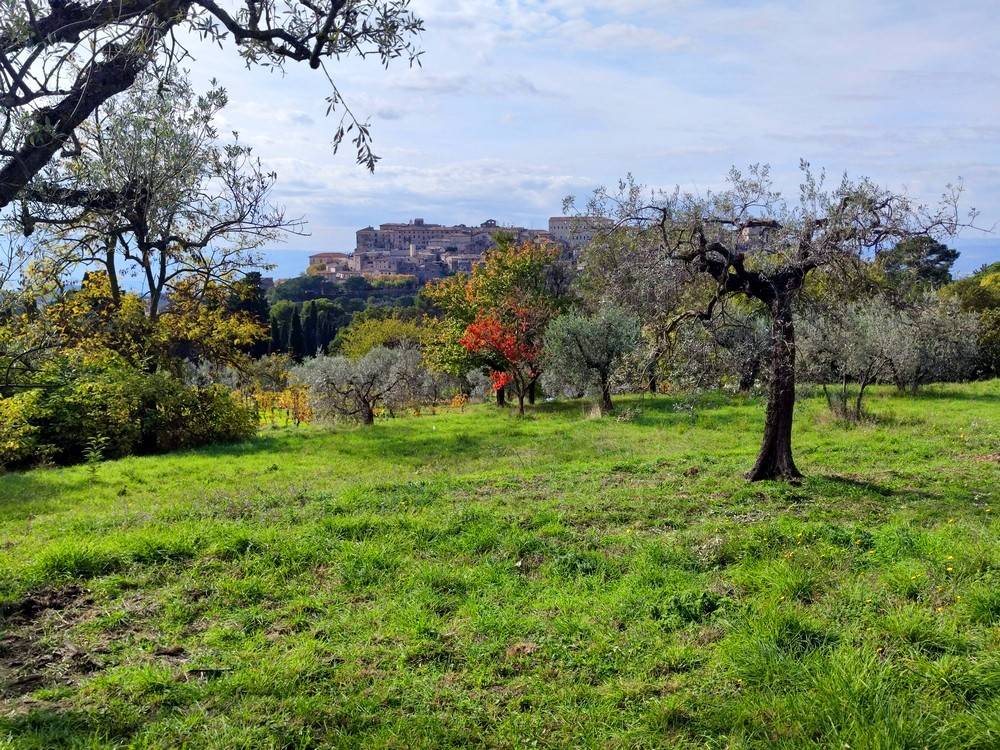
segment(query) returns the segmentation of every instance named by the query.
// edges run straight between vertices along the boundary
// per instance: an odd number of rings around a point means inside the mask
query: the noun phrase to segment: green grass
[[[999,748],[1000,739],[1000,382],[931,388],[913,398],[878,389],[869,401],[877,422],[852,427],[829,420],[820,399],[804,399],[797,408],[796,457],[807,477],[801,485],[743,482],[758,443],[763,411],[759,401],[711,396],[686,402],[662,397],[621,401],[639,413],[629,420],[585,419],[580,404],[545,404],[521,421],[487,406],[382,422],[373,428],[279,430],[239,446],[0,476],[0,748],[673,747]]]

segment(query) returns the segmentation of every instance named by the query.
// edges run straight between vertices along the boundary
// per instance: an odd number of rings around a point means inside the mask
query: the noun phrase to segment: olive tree
[[[894,313],[884,296],[850,303],[842,307],[830,307],[820,310],[814,310],[800,316],[799,358],[798,362],[800,374],[809,381],[820,383],[831,411],[839,417],[853,421],[861,420],[865,415],[863,401],[866,388],[887,376],[890,370],[891,362],[885,350],[883,332]],[[857,392],[852,399],[850,392],[850,385],[857,385]]]
[[[629,358],[637,379],[651,392],[657,392],[663,363],[676,349],[676,330],[680,322],[677,314],[691,294],[695,276],[685,264],[663,252],[654,237],[630,231],[626,228],[605,226],[597,230],[583,252],[583,267],[577,286],[594,307],[609,305],[629,313],[641,322],[642,340]],[[573,210],[568,202],[567,210]]]
[[[175,293],[182,282],[188,290],[235,283],[249,269],[262,267],[261,246],[300,226],[269,201],[276,174],[264,171],[250,148],[236,140],[222,141],[214,124],[228,101],[224,90],[217,87],[198,97],[183,75],[177,73],[167,87],[148,75],[126,94],[102,105],[78,130],[79,153],[45,169],[38,180],[64,191],[115,196],[104,205],[81,208],[25,199],[21,217],[24,232],[37,238],[55,277],[65,270],[98,268],[107,274],[113,302],[120,302],[122,278],[137,277],[148,301],[148,316],[155,321],[167,294]]]
[[[223,3],[207,0],[0,0],[0,208],[18,198],[47,163],[77,153],[76,131],[102,104],[133,86],[146,73],[168,79],[172,67],[190,55],[187,41],[198,35],[241,56],[248,68],[284,68],[290,61],[321,70],[327,83],[326,108],[342,114],[332,137],[335,149],[346,136],[355,144],[358,162],[372,170],[378,158],[371,151],[369,126],[345,105],[330,64],[351,57],[375,57],[385,65],[397,58],[419,61],[415,40],[423,22],[410,11],[409,0],[239,0]],[[103,192],[69,191],[38,182],[30,190],[33,200],[98,207],[116,196]]]
[[[718,305],[713,317],[707,319],[691,318],[679,320],[674,332],[667,371],[672,382],[684,388],[727,388],[746,393],[751,391],[767,378],[764,355],[769,334],[766,316],[756,309],[729,304]]]
[[[958,210],[959,188],[949,188],[937,205],[925,205],[867,179],[851,180],[845,176],[834,188],[827,187],[824,173],[816,173],[804,161],[798,200],[788,201],[774,187],[768,166],[753,166],[747,171],[731,170],[726,188],[716,193],[698,194],[677,190],[649,195],[632,181],[623,182],[616,193],[600,188],[589,203],[590,214],[615,217],[617,227],[655,243],[662,256],[681,263],[713,287],[711,295],[701,311],[682,311],[681,316],[710,318],[721,301],[734,295],[756,301],[766,312],[770,326],[768,353],[770,370],[763,440],[754,466],[748,474],[749,480],[789,479],[801,476],[792,456],[792,425],[795,401],[795,334],[793,310],[806,278],[812,271],[864,255],[870,256],[908,237],[954,234],[962,225]]]
[[[891,379],[898,389],[916,392],[920,386],[933,382],[964,380],[974,375],[978,359],[978,346],[979,320],[974,314],[962,312],[955,300],[940,300],[936,295],[927,294],[908,305],[885,309],[874,332],[877,344],[887,360]]]
[[[595,315],[585,316],[574,313],[564,314],[552,320],[545,331],[543,359],[544,366],[543,383],[547,390],[591,391],[598,393],[598,407],[603,415],[614,410],[611,395],[613,378],[624,357],[638,346],[640,339],[640,327],[637,319],[617,308],[605,308]]]
[[[389,403],[417,381],[421,371],[419,351],[411,349],[391,349],[376,346],[359,359],[353,360],[341,355],[314,357],[291,371],[292,378],[308,387],[316,414],[359,421],[365,425],[373,424],[377,408]]]

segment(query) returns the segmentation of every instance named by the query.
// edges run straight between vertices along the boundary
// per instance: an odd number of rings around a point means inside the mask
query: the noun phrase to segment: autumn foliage
[[[546,243],[526,242],[517,245],[500,236],[496,247],[489,251],[471,273],[450,277],[428,287],[424,294],[445,315],[428,347],[428,358],[433,366],[456,375],[463,375],[470,370],[479,369],[489,374],[494,390],[500,393],[509,387],[519,399],[519,410],[523,413],[524,400],[531,394],[541,373],[542,335],[549,320],[558,313],[565,297],[558,283],[557,262],[559,258],[559,249]]]
[[[532,318],[539,318],[528,309],[515,307],[509,311],[511,320],[504,322],[494,316],[480,316],[466,328],[460,342],[465,349],[500,365],[497,369],[490,370],[489,375],[495,391],[510,386],[519,397],[523,409],[523,397],[541,374],[540,361],[542,352],[540,331],[532,322]]]

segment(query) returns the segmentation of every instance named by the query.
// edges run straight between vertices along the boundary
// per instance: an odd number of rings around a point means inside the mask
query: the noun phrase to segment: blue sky
[[[336,122],[324,116],[325,82],[317,72],[294,66],[283,76],[242,68],[236,55],[196,47],[195,79],[218,78],[232,94],[225,118],[279,175],[277,200],[309,222],[310,236],[291,238],[281,254],[280,276],[294,271],[296,256],[288,251],[351,250],[355,228],[421,216],[430,221],[474,223],[493,217],[503,223],[542,227],[567,194],[582,195],[629,172],[648,185],[704,190],[718,186],[731,164],[770,163],[782,189],[794,190],[800,157],[835,174],[865,175],[930,201],[958,177],[964,179],[967,205],[979,208],[986,227],[1000,221],[1000,21],[994,1],[689,2],[685,0],[552,1],[414,0],[413,7],[425,20],[423,68],[353,61],[331,67],[343,94],[357,113],[370,119],[382,162],[374,176],[354,164],[349,150],[333,157],[329,143]],[[961,271],[1000,258],[1000,239],[969,233],[955,244],[962,250]]]

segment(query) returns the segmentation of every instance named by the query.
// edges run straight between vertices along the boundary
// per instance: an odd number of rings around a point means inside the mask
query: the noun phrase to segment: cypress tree
[[[269,353],[274,354],[282,352],[285,348],[284,344],[285,338],[282,334],[281,323],[275,316],[270,316],[270,330],[271,336],[269,348]]]
[[[326,353],[327,347],[331,338],[329,334],[330,322],[330,318],[329,313],[325,310],[318,312],[317,321],[317,351],[320,353]]]
[[[316,302],[310,302],[304,307],[305,313],[305,318],[303,327],[304,349],[304,353],[308,356],[315,356],[318,345],[318,312]]]
[[[299,309],[296,307],[292,315],[288,343],[288,349],[293,358],[296,362],[301,362],[305,352],[305,345],[302,324]]]

